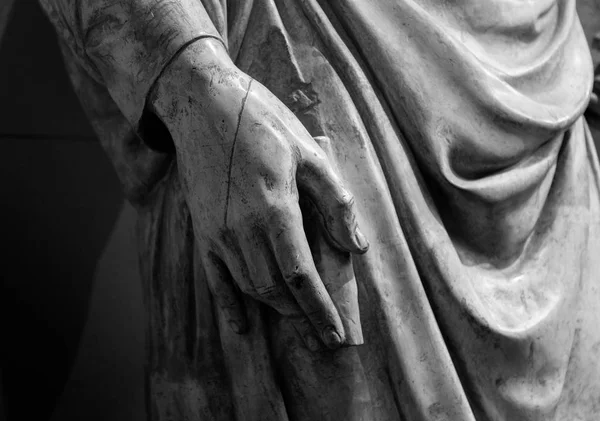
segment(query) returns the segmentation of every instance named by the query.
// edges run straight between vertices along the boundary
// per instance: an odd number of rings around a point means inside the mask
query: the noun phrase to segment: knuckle
[[[258,295],[259,295],[264,299],[268,299],[270,300],[279,298],[282,296],[281,291],[276,285],[269,285],[267,286],[260,286],[256,288],[256,291]]]
[[[349,210],[353,209],[355,203],[355,199],[353,194],[348,191],[344,189],[340,198],[339,199],[337,204],[339,208],[345,210]]]
[[[247,227],[252,224],[253,219],[252,215],[245,212],[235,214],[230,217],[226,228],[229,232],[233,231],[236,232],[243,228]]]
[[[283,274],[284,280],[289,286],[295,290],[301,290],[306,288],[310,281],[310,275],[304,270],[298,266],[296,266]]]
[[[243,238],[249,237],[251,238],[255,236],[257,232],[260,232],[262,228],[262,224],[263,216],[261,211],[250,211],[248,212],[244,212],[234,216],[229,221],[227,229],[227,233],[230,243]]]
[[[265,213],[267,220],[270,224],[278,224],[291,218],[292,214],[290,210],[286,205],[280,204],[270,204],[267,208]]]
[[[265,209],[265,213],[269,219],[274,219],[281,216],[282,214],[282,206],[278,204],[272,203],[268,203]]]
[[[313,152],[312,159],[314,165],[318,167],[323,168],[329,171],[331,166],[330,165],[329,159],[325,153],[320,149],[315,148]]]

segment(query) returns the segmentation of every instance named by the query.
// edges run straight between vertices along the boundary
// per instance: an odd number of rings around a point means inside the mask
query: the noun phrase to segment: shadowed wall
[[[0,190],[2,201],[0,224],[0,259],[2,271],[2,286],[0,297],[2,336],[2,391],[5,397],[4,412],[8,420],[47,420],[57,409],[56,420],[133,420],[141,417],[127,411],[136,393],[142,395],[143,326],[140,295],[132,242],[126,229],[118,229],[112,248],[106,248],[123,203],[120,187],[113,170],[90,129],[67,79],[52,28],[35,1],[18,1],[15,5],[0,51]],[[74,389],[84,392],[63,399],[66,392]],[[97,263],[104,252],[109,257],[100,262],[95,275]]]

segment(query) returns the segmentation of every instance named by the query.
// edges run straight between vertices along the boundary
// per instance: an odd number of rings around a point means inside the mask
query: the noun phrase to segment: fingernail
[[[369,244],[365,237],[362,233],[359,228],[356,228],[355,233],[355,241],[357,245],[358,245],[361,251],[365,251],[369,248]]]
[[[337,348],[342,345],[342,341],[341,337],[336,331],[333,327],[330,326],[325,329],[323,333],[323,338],[324,342],[328,347],[333,349]]]
[[[319,350],[321,347],[319,343],[319,340],[313,335],[309,334],[305,336],[305,342],[309,350],[314,352]]]

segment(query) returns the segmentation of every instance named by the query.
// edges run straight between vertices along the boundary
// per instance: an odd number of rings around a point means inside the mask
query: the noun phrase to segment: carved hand
[[[173,137],[177,153],[177,163],[192,216],[195,235],[202,251],[209,284],[217,302],[223,309],[232,328],[240,334],[247,328],[244,313],[236,294],[235,284],[245,293],[289,316],[303,315],[307,317],[323,342],[330,348],[336,348],[344,342],[345,333],[341,319],[316,269],[303,227],[298,195],[307,195],[321,215],[331,243],[341,250],[353,253],[364,253],[369,245],[356,225],[352,196],[343,186],[322,150],[291,111],[267,89],[234,66],[222,45],[217,40],[205,39],[190,45],[168,67],[157,83],[150,100],[150,107],[166,125]]]

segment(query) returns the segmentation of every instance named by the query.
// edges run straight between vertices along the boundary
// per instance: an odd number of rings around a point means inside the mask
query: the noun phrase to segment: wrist
[[[185,107],[192,102],[198,103],[204,108],[209,109],[216,106],[226,98],[235,95],[236,91],[244,93],[247,89],[250,78],[236,67],[229,56],[223,44],[215,38],[202,38],[185,47],[164,70],[156,82],[149,95],[147,105],[149,109],[163,119],[176,115],[182,111],[181,107]]]

